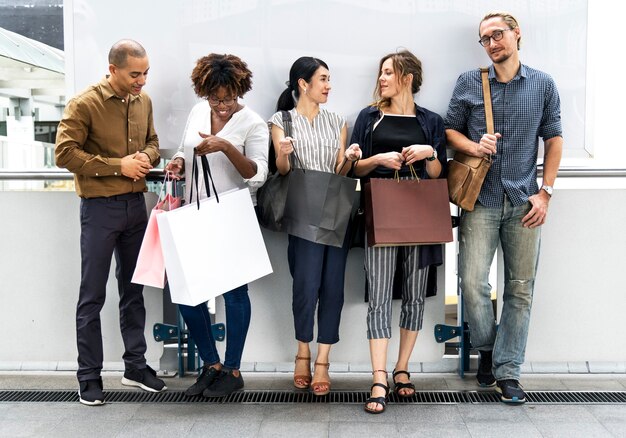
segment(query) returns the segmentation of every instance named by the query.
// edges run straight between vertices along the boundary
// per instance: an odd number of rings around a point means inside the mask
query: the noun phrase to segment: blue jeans
[[[510,379],[519,380],[521,365],[524,361],[531,309],[540,245],[540,228],[523,228],[521,220],[531,208],[530,203],[514,207],[506,197],[503,206],[498,208],[487,208],[477,204],[473,212],[464,212],[461,221],[460,254],[460,267],[459,272],[466,316],[470,329],[470,337],[473,347],[485,351],[493,350],[493,374],[497,380]],[[496,331],[496,323],[490,298],[491,286],[488,282],[490,266],[499,243],[501,243],[504,257],[504,280],[503,307],[500,321]]]
[[[228,369],[239,369],[251,317],[251,307],[248,292],[248,285],[244,285],[223,294],[225,304],[226,322],[226,351],[223,366]],[[215,343],[211,328],[211,320],[206,303],[193,306],[179,305],[180,312],[197,346],[199,355],[205,364],[214,364],[220,362],[220,358]]]

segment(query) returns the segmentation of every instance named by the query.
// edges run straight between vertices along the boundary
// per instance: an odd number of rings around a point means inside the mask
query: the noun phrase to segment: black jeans
[[[103,353],[100,313],[106,299],[106,286],[109,276],[112,255],[115,255],[117,265],[116,274],[120,299],[119,306],[121,332],[125,349],[123,357],[126,368],[146,368],[146,342],[144,337],[145,317],[145,310],[143,298],[143,286],[131,283],[132,278],[147,222],[147,214],[143,193],[132,193],[104,198],[82,199],[80,209],[81,231],[81,280],[76,315],[76,322],[78,357],[78,367],[77,376],[79,381],[97,379],[102,369]]]

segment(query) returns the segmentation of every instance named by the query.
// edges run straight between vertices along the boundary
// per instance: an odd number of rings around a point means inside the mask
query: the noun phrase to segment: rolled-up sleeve
[[[266,180],[268,175],[268,158],[269,134],[268,125],[261,120],[251,125],[245,140],[244,146],[245,156],[256,163],[257,173],[251,178],[243,180],[252,188],[257,188],[262,186]]]
[[[468,88],[466,75],[464,74],[458,78],[450,101],[448,107],[444,123],[445,129],[452,129],[463,133],[467,131],[467,122],[469,115],[469,108],[465,97],[467,93]]]
[[[544,141],[557,136],[562,136],[562,127],[560,105],[560,97],[556,85],[551,77],[549,76],[546,87],[544,110],[540,128],[538,135],[543,138]]]

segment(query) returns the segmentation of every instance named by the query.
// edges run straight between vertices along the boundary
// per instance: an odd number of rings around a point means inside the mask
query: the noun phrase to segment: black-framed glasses
[[[217,99],[219,98],[212,96],[208,98],[209,105],[210,104],[216,106],[222,103],[226,106],[230,106],[234,104],[237,100],[237,97],[229,97],[221,99]]]
[[[486,47],[490,44],[490,40],[492,39],[495,41],[499,41],[503,38],[504,34],[504,32],[512,30],[511,28],[507,28],[507,29],[494,30],[491,36],[484,36],[478,41],[481,46]]]

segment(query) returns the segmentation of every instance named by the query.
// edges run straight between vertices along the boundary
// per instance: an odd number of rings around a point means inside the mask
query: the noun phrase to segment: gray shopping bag
[[[343,246],[355,199],[354,194],[358,183],[355,179],[332,173],[313,170],[293,169],[290,173],[287,195],[282,223],[282,230],[288,233],[307,240],[327,245],[339,247]]]

